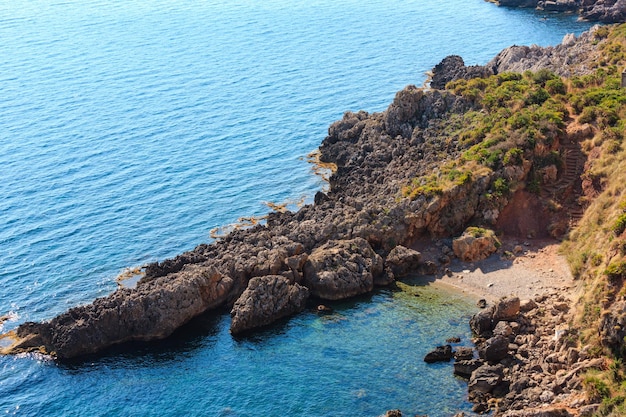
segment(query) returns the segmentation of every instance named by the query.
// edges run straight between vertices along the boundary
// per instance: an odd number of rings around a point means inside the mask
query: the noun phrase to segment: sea
[[[287,203],[291,210],[312,202],[315,192],[327,186],[306,159],[325,137],[329,125],[349,110],[383,111],[403,86],[424,84],[426,72],[450,53],[463,56],[467,64],[484,64],[503,48],[515,44],[557,45],[568,32],[578,34],[592,26],[574,16],[500,7],[479,0],[23,0],[0,0],[0,317],[0,333],[9,331],[26,321],[41,321],[116,290],[116,277],[128,269],[173,256],[212,240],[211,230],[225,230],[241,218],[266,215],[269,203]],[[239,339],[230,336],[228,311],[208,313],[159,343],[125,345],[75,361],[59,363],[37,353],[0,358],[0,415],[35,416],[379,416],[389,409],[400,409],[406,415],[447,416],[470,409],[464,381],[453,376],[450,363],[425,365],[424,354],[454,335],[469,346],[468,316],[476,310],[472,297],[418,281],[409,281],[394,289],[382,289],[362,297],[332,304],[333,314],[320,315],[311,310]]]

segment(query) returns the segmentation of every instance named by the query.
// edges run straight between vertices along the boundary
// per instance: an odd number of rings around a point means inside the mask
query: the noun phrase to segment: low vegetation
[[[590,129],[580,145],[587,158],[583,179],[583,194],[578,200],[586,209],[582,218],[563,242],[563,251],[567,256],[573,273],[583,288],[573,327],[579,328],[579,343],[593,353],[606,356],[610,362],[609,370],[587,374],[584,384],[589,397],[602,404],[596,415],[605,416],[626,415],[626,368],[622,359],[626,354],[626,339],[618,349],[604,347],[598,330],[601,318],[615,302],[626,299],[626,150],[624,144],[626,129],[626,88],[621,88],[621,74],[626,68],[626,24],[602,28],[595,32],[595,40],[601,49],[601,58],[591,63],[592,71],[585,76],[562,78],[547,70],[522,73],[503,73],[486,78],[453,81],[446,86],[448,90],[464,97],[473,104],[473,110],[459,116],[460,120],[451,120],[449,134],[452,141],[457,143],[461,156],[458,160],[445,164],[438,172],[415,179],[402,189],[403,196],[414,199],[420,196],[433,197],[457,186],[466,184],[488,174],[492,175],[488,194],[497,198],[521,188],[540,194],[544,182],[541,170],[551,166],[561,169],[564,160],[559,146],[569,126]],[[517,183],[508,179],[514,167],[524,168],[525,174]]]

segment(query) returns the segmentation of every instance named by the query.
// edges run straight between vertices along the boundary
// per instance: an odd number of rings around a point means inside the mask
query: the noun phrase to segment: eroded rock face
[[[217,271],[189,265],[173,276],[158,279],[148,286],[142,286],[134,290],[120,289],[108,297],[95,300],[92,304],[74,308],[48,322],[40,323],[26,323],[18,328],[17,336],[24,339],[15,347],[16,351],[42,346],[49,353],[53,353],[59,358],[68,358],[96,352],[106,347],[129,341],[145,341],[167,337],[179,327],[193,318],[209,309],[218,307],[226,301],[233,286],[233,280]]]
[[[624,346],[624,342],[626,335],[626,301],[619,301],[612,304],[609,309],[602,314],[600,326],[600,334],[602,343],[617,353]]]
[[[482,229],[485,231],[478,234],[475,232],[476,228],[469,228],[459,237],[453,240],[453,251],[458,258],[466,262],[472,262],[484,259],[498,250],[499,243],[494,232],[490,230]]]
[[[331,241],[314,250],[309,257],[304,267],[304,283],[311,290],[311,294],[322,299],[334,300],[346,298],[372,291],[374,284],[374,277],[383,274],[383,261],[380,255],[376,254],[366,240],[361,238],[351,239],[352,240]]]
[[[305,308],[309,293],[308,289],[296,283],[290,284],[289,279],[282,276],[270,275],[251,279],[246,289],[235,303],[231,312],[232,318],[230,332],[236,334],[259,327],[267,325],[279,319],[301,311]]]

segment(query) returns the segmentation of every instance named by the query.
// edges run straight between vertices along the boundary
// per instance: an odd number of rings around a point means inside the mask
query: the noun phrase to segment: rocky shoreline
[[[534,8],[551,12],[565,12],[578,13],[583,20],[595,21],[605,23],[618,23],[623,22],[626,18],[626,3],[622,0],[519,0],[488,0],[500,6],[530,8]]]
[[[592,369],[605,369],[607,365],[605,358],[595,357],[588,347],[580,349],[576,347],[577,335],[569,325],[569,313],[571,300],[558,293],[551,293],[520,301],[517,297],[503,298],[473,316],[469,324],[475,334],[475,349],[461,348],[454,349],[449,345],[438,347],[424,358],[425,362],[448,361],[454,357],[453,374],[468,380],[468,399],[474,403],[473,411],[480,414],[492,412],[494,416],[519,417],[530,417],[591,416],[600,406],[582,392],[582,374]]]
[[[27,322],[2,338],[12,342],[0,352],[8,354],[39,350],[62,360],[97,352],[119,343],[163,339],[193,318],[213,309],[230,308],[232,334],[249,331],[303,310],[308,300],[337,300],[365,293],[412,273],[444,274],[453,257],[469,262],[487,257],[498,249],[498,238],[483,227],[514,231],[523,235],[531,232],[539,237],[558,236],[566,231],[570,214],[556,213],[541,205],[540,198],[520,188],[508,195],[496,194],[499,177],[516,184],[526,182],[533,165],[505,166],[493,171],[476,171],[471,181],[459,181],[444,191],[408,197],[400,191],[415,178],[438,171],[443,163],[457,159],[464,149],[462,143],[450,139],[448,128],[476,106],[471,100],[443,89],[445,83],[457,79],[542,68],[567,69],[568,75],[590,73],[588,62],[597,52],[592,32],[577,38],[568,35],[561,45],[552,48],[514,47],[505,50],[486,66],[466,67],[460,57],[448,57],[433,70],[431,89],[409,86],[398,93],[389,108],[382,113],[350,112],[329,127],[328,135],[320,145],[320,161],[335,166],[328,193],[317,192],[314,203],[294,212],[270,212],[266,223],[234,231],[211,244],[203,244],[172,259],[148,265],[136,288],[123,288],[90,304],[74,308],[44,323]],[[567,303],[559,296],[546,295],[523,303],[516,302],[518,311],[501,313],[500,303],[480,313],[473,321],[479,358],[457,366],[469,377],[470,398],[477,403],[477,413],[493,409],[508,416],[569,415],[568,407],[581,407],[588,402],[575,399],[580,387],[579,373],[584,369],[602,365],[569,345],[559,328],[567,323]],[[574,130],[568,131],[546,151],[558,152],[563,146],[574,146],[589,133]],[[522,410],[550,403],[554,414],[529,413]],[[524,216],[510,208],[521,201],[535,208]],[[418,249],[427,242],[436,255],[426,259]],[[551,174],[546,170],[543,181],[547,184],[558,179],[556,166]],[[580,186],[580,181],[565,185],[564,192]],[[546,224],[536,224],[536,217]]]

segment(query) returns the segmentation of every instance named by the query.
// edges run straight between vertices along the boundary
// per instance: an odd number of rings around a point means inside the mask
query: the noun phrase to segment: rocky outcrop
[[[304,283],[314,296],[324,299],[333,300],[342,299],[369,292],[373,289],[375,278],[383,274],[383,261],[380,255],[376,254],[366,240],[361,238],[351,240],[337,241],[331,241],[313,251],[309,257],[304,267]]]
[[[609,348],[614,352],[619,355],[622,353],[620,351],[624,343],[626,336],[626,300],[622,300],[614,303],[602,314],[600,325],[600,334],[602,344]]]
[[[494,416],[560,416],[566,410],[582,409],[589,403],[580,393],[582,383],[581,376],[586,370],[604,368],[604,359],[591,357],[587,346],[579,350],[575,347],[576,335],[568,332],[567,302],[561,295],[554,294],[549,296],[539,296],[531,302],[523,302],[524,310],[520,310],[520,300],[515,297],[501,300],[493,306],[473,317],[472,322],[483,322],[477,316],[490,316],[491,330],[483,332],[475,340],[480,359],[461,360],[454,363],[455,374],[469,378],[469,398],[474,404],[474,411],[483,413],[494,409]]]
[[[41,346],[48,352],[59,358],[69,358],[99,351],[107,347],[127,341],[144,341],[163,338],[168,336],[185,323],[208,309],[215,308],[224,304],[230,295],[233,288],[233,280],[213,269],[206,269],[191,265],[172,276],[155,280],[148,286],[140,286],[136,290],[120,289],[108,297],[95,300],[92,304],[74,308],[48,322],[42,323],[26,323],[19,327],[16,332],[21,341],[14,348],[14,352]]]
[[[466,262],[472,262],[484,259],[495,252],[500,245],[500,243],[492,230],[475,228],[473,227],[467,229],[461,236],[453,240],[453,251],[458,258]]]
[[[432,351],[426,354],[424,358],[424,362],[429,363],[441,362],[445,362],[450,361],[453,357],[453,351],[451,345],[446,345],[444,346],[438,346]]]
[[[458,79],[469,79],[489,76],[494,74],[490,69],[484,66],[465,66],[464,60],[459,55],[452,55],[445,58],[433,68],[430,84],[431,88],[443,89],[448,82]]]
[[[290,284],[289,280],[283,276],[272,275],[252,278],[246,289],[235,303],[231,312],[232,319],[230,330],[232,334],[236,334],[272,323],[278,319],[291,315],[304,309],[309,295],[308,289],[296,283]]]
[[[582,0],[581,3],[582,4],[581,17],[586,20],[603,22],[604,23],[620,23],[626,21],[626,0],[602,0],[598,1],[592,0]]]
[[[537,71],[543,69],[547,69],[561,76],[568,77],[588,74],[593,71],[593,57],[599,55],[594,40],[595,27],[591,30],[584,33],[578,38],[572,34],[566,35],[560,44],[555,46],[541,47],[536,45],[528,46],[511,46],[503,50],[484,66],[465,66],[462,58],[453,55],[445,58],[433,69],[431,87],[436,88],[442,88],[449,82],[458,79],[468,79],[498,74],[506,72],[512,72]]]
[[[548,11],[557,12],[578,12],[583,19],[591,21],[596,21],[606,23],[621,23],[626,21],[626,2],[623,0],[493,0],[493,2],[501,6],[512,7],[535,8]]]

